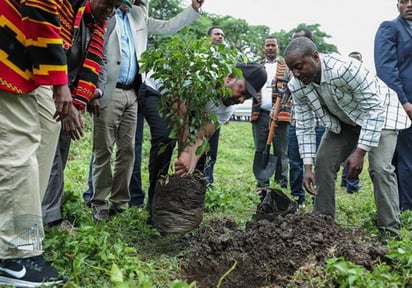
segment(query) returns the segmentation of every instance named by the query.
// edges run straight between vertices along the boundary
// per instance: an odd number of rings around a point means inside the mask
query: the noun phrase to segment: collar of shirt
[[[277,58],[273,60],[270,60],[266,58],[264,61],[264,64],[277,63],[278,61],[278,59]]]
[[[123,18],[129,14],[130,13],[130,9],[128,8],[127,10],[123,11],[122,9],[118,8],[116,11],[116,13],[118,17],[119,18]]]

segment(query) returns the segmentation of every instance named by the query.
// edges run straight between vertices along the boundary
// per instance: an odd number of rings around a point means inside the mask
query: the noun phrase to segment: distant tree
[[[232,17],[227,15],[223,16],[214,14],[204,13],[200,18],[190,25],[183,31],[170,35],[153,35],[149,36],[149,47],[158,48],[161,43],[170,41],[174,38],[186,38],[198,39],[206,35],[208,29],[212,26],[221,26],[225,34],[225,41],[229,48],[237,50],[251,61],[257,61],[263,58],[263,46],[265,38],[270,35],[274,35],[278,40],[280,45],[280,56],[289,42],[294,31],[299,28],[305,28],[310,30],[313,34],[314,41],[321,52],[326,53],[338,52],[337,47],[326,42],[331,36],[320,30],[320,24],[306,24],[302,23],[289,31],[282,30],[272,33],[269,27],[264,25],[249,25],[246,20]],[[167,20],[175,16],[185,8],[182,0],[171,0],[167,1],[155,0],[149,0],[149,16],[154,18]]]

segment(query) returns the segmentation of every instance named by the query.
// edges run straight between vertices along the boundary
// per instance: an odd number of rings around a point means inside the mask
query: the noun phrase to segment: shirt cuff
[[[313,165],[313,158],[304,158],[303,160],[303,164],[306,165]]]
[[[96,88],[95,91],[96,92],[99,94],[99,98],[98,96],[99,99],[102,98],[103,94],[103,92],[100,88]]]

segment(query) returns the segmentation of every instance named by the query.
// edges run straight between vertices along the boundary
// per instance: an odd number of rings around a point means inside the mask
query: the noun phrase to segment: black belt
[[[133,83],[128,84],[124,83],[117,82],[116,84],[116,88],[124,90],[130,90],[134,88],[134,87]]]

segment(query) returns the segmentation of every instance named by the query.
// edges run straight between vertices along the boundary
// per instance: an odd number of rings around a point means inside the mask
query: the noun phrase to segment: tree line
[[[336,46],[327,42],[332,36],[322,31],[319,24],[309,24],[301,23],[294,28],[288,31],[282,29],[272,33],[269,26],[261,25],[249,25],[244,19],[240,19],[227,15],[218,15],[205,12],[200,18],[184,30],[172,35],[151,35],[149,38],[149,47],[158,48],[161,42],[170,41],[172,38],[179,37],[192,37],[196,39],[207,36],[207,30],[213,26],[218,26],[222,28],[225,34],[225,41],[229,49],[234,49],[247,56],[250,61],[257,61],[265,57],[262,51],[264,40],[267,36],[276,36],[280,45],[280,55],[282,55],[283,50],[290,40],[294,31],[299,28],[305,28],[309,30],[313,33],[313,39],[319,50],[324,53],[339,53]],[[148,2],[149,16],[158,19],[169,19],[175,16],[185,8],[182,0],[171,0],[167,1],[157,0],[152,0]]]

